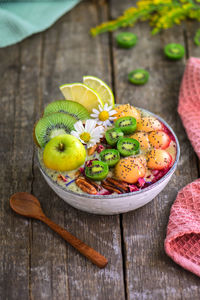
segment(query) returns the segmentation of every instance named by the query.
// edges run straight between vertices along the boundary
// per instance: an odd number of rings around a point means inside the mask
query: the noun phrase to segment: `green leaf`
[[[200,46],[200,29],[198,29],[195,34],[194,41],[194,43],[198,46]],[[200,2],[200,1],[199,0],[199,2]]]

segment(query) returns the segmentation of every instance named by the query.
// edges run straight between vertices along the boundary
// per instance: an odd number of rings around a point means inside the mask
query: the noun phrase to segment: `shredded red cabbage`
[[[90,167],[92,166],[92,162],[94,161],[98,161],[98,159],[91,159],[93,160],[89,160],[85,162],[85,166]]]
[[[96,150],[99,154],[101,152],[106,148],[104,146],[100,144],[100,146],[99,144]]]
[[[175,137],[174,136],[168,128],[162,123],[163,127],[163,131],[167,134],[169,135],[167,136],[169,136],[171,140],[175,142]]]
[[[99,195],[108,195],[113,194],[111,192],[103,188],[96,194]]]
[[[139,191],[139,189],[136,185],[132,184],[133,185],[129,184],[129,188],[130,192]]]
[[[145,185],[145,179],[144,178],[140,178],[139,177],[137,186],[141,188]]]

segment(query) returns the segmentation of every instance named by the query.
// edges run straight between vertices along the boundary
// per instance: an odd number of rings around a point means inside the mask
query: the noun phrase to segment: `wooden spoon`
[[[32,218],[38,219],[45,223],[62,237],[82,254],[90,260],[100,268],[104,268],[108,262],[106,258],[87,245],[64,229],[46,217],[42,210],[39,200],[31,194],[24,192],[18,192],[10,197],[10,205],[13,210],[17,213],[24,216]]]

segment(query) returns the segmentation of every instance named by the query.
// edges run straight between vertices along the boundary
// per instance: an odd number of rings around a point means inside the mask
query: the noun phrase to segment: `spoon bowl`
[[[15,194],[10,197],[10,205],[13,210],[17,213],[24,216],[38,219],[40,215],[43,216],[44,216],[40,203],[36,197],[35,197],[31,194],[24,192],[20,192]]]

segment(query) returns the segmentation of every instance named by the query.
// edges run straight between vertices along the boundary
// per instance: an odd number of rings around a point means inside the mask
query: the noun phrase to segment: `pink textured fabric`
[[[179,101],[178,110],[189,139],[190,139],[192,146],[200,159],[200,59],[191,57],[188,61],[182,82],[179,97]]]
[[[200,276],[200,179],[197,180],[189,184],[180,190],[174,203],[171,209],[169,221],[167,229],[167,235],[165,241],[165,251],[175,262],[179,264],[186,269]]]
[[[200,179],[197,180],[189,184],[180,191],[179,192],[175,201],[171,209],[169,221],[167,229],[167,235],[165,241],[165,251],[174,261],[186,269],[200,276]],[[196,58],[190,58],[188,61],[180,89],[178,110],[189,139],[190,139],[192,146],[200,159],[200,59]]]

